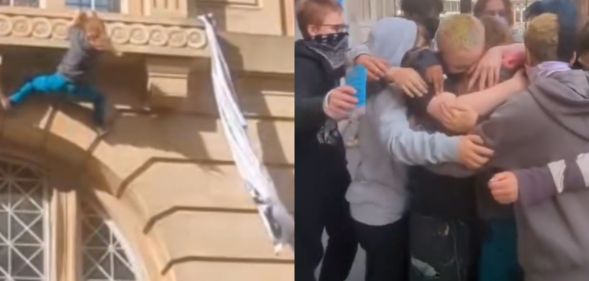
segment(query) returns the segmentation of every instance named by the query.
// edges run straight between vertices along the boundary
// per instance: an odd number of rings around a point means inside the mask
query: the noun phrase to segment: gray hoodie
[[[407,210],[408,193],[406,189],[406,165],[422,165],[458,161],[458,153],[459,137],[451,137],[441,133],[433,134],[411,130],[409,123],[405,98],[401,91],[393,87],[384,87],[377,92],[373,92],[367,102],[366,113],[360,120],[359,137],[360,163],[345,197],[350,203],[351,215],[355,220],[367,225],[384,225],[394,223],[402,217]],[[373,26],[368,42],[351,51],[350,58],[366,52],[386,60],[393,66],[399,66],[405,53],[412,48],[416,40],[417,27],[414,22],[401,18],[386,18],[379,21]],[[376,91],[375,87],[369,90]]]
[[[553,73],[549,78],[539,78],[530,85],[528,90],[514,96],[501,106],[485,121],[478,127],[478,132],[495,151],[495,156],[489,166],[509,170],[542,166],[552,161],[573,157],[580,153],[589,151],[589,74],[579,70]],[[518,228],[518,251],[526,280],[543,281],[589,281],[589,189],[576,192],[565,193],[533,205],[516,204],[515,208]]]

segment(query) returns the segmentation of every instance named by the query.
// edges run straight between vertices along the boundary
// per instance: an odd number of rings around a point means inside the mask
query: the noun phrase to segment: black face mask
[[[316,53],[320,55],[328,61],[333,71],[341,70],[345,67],[346,55],[348,48],[348,32],[341,32],[339,33],[334,33],[314,36],[304,41],[306,46],[312,50]]]

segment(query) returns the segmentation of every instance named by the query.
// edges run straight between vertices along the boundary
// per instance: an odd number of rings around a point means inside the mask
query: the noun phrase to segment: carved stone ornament
[[[206,41],[203,30],[197,27],[160,25],[155,23],[128,23],[117,21],[106,21],[107,29],[113,41],[116,45],[129,46],[146,46],[163,47],[173,49],[203,49],[206,45]],[[69,23],[69,19],[25,16],[17,16],[0,14],[0,37],[17,37],[41,39],[63,40],[67,40],[67,32]]]

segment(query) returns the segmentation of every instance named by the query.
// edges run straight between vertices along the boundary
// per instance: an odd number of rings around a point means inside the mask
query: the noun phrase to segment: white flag
[[[245,183],[245,187],[252,196],[268,232],[272,239],[277,252],[284,246],[289,245],[294,248],[294,220],[278,197],[274,183],[267,170],[256,156],[252,148],[247,133],[247,123],[235,99],[235,89],[224,57],[217,39],[213,25],[207,16],[198,16],[204,24],[211,55],[211,70],[214,93],[225,134],[238,170]]]

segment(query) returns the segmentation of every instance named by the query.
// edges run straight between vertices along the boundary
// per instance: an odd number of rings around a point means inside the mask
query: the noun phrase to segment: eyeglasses
[[[321,25],[318,25],[324,27],[328,27],[332,29],[334,31],[339,33],[340,32],[348,32],[349,30],[349,25],[345,24],[325,24]]]

